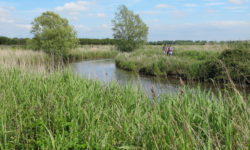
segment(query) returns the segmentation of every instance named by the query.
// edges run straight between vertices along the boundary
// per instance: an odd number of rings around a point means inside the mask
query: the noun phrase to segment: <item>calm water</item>
[[[167,94],[169,93],[174,94],[178,92],[180,87],[182,87],[180,84],[179,80],[174,79],[168,80],[170,79],[156,78],[152,77],[140,76],[134,73],[121,70],[121,69],[116,68],[114,60],[108,59],[104,59],[106,60],[99,60],[83,61],[75,63],[72,63],[71,66],[74,72],[81,76],[86,77],[90,79],[97,79],[104,83],[108,83],[112,81],[116,81],[120,84],[132,83],[142,88],[150,96],[152,92],[151,91],[152,87],[156,92],[157,96],[158,96],[163,93]],[[196,85],[190,84],[190,88],[194,88],[197,87],[197,83]]]
[[[91,79],[95,79],[99,80],[104,83],[108,83],[112,81],[115,81],[122,85],[124,84],[131,83],[143,89],[147,95],[151,97],[152,95],[152,90],[153,88],[156,93],[156,97],[162,94],[174,94],[179,93],[179,89],[183,87],[178,79],[168,79],[152,77],[145,76],[141,76],[137,74],[130,72],[125,71],[115,67],[115,61],[111,59],[105,59],[103,60],[96,60],[84,61],[73,63],[72,62],[71,67],[75,73],[81,76]],[[215,94],[219,92],[217,91],[223,92],[223,89],[228,89],[227,85],[221,84],[214,85],[205,83],[189,82],[184,84],[190,89],[195,92],[198,87],[203,90],[207,91],[211,91]],[[248,96],[250,92],[250,88],[242,87],[239,86],[239,91],[244,95]]]

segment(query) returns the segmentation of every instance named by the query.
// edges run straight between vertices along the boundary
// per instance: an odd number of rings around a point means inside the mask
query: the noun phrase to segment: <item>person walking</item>
[[[169,56],[173,55],[174,47],[168,47],[167,50],[167,55]]]
[[[164,44],[163,48],[162,51],[163,49],[163,54],[167,54],[167,48],[166,44]]]

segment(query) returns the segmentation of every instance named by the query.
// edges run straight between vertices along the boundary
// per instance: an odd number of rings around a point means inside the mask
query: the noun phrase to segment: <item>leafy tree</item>
[[[118,12],[116,12],[114,21],[113,19],[112,21],[113,25],[113,29],[114,33],[113,36],[116,41],[116,44],[119,50],[124,51],[128,51],[126,52],[132,51],[138,48],[144,44],[147,41],[148,29],[147,25],[140,19],[139,15],[135,14],[126,7],[126,6],[123,5],[118,8]]]
[[[32,29],[31,33],[35,34],[34,35],[34,44],[36,47],[36,49],[40,49],[45,51],[47,53],[57,56],[64,56],[68,54],[69,50],[76,47],[78,43],[78,40],[76,36],[76,32],[73,28],[73,27],[69,25],[68,20],[64,18],[62,18],[57,14],[53,12],[48,11],[43,13],[42,14],[42,15],[34,19],[32,23]]]

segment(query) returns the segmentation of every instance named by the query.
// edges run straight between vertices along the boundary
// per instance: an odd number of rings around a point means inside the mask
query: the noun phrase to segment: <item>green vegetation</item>
[[[26,71],[41,72],[47,72],[52,69],[52,68],[54,61],[51,60],[53,59],[44,53],[45,52],[37,51],[12,49],[4,47],[4,49],[3,50],[1,46],[0,48],[0,64],[1,68],[7,68],[11,69],[15,68],[16,69],[21,69]]]
[[[107,39],[89,39],[83,38],[85,39],[81,38],[79,40],[79,44],[82,45],[115,45],[115,42],[117,42],[113,39],[105,38]]]
[[[62,18],[57,14],[53,12],[43,12],[42,15],[34,19],[32,23],[32,31],[31,31],[34,35],[33,43],[36,49],[42,50],[51,55],[58,56],[64,56],[68,54],[70,50],[76,47],[78,43],[78,40],[76,36],[76,32],[74,31],[73,27],[70,26],[67,19]]]
[[[172,75],[189,79],[241,80],[248,83],[250,79],[250,53],[246,45],[233,45],[232,50],[224,50],[229,47],[214,44],[201,46],[185,45],[177,46],[173,56],[169,57],[163,54],[160,46],[149,46],[131,53],[118,53],[113,46],[86,46],[75,48],[77,44],[76,33],[69,24],[67,20],[52,12],[46,12],[34,20],[32,32],[36,35],[33,40],[25,39],[27,45],[36,46],[39,51],[0,48],[0,149],[139,149],[249,149],[250,133],[249,117],[250,113],[250,95],[242,96],[235,87],[230,91],[219,92],[215,95],[198,89],[194,91],[184,87],[175,95],[162,95],[157,99],[152,89],[152,99],[148,98],[140,89],[129,84],[121,86],[114,82],[104,85],[97,81],[88,80],[75,75],[67,68],[61,68],[64,60],[77,60],[116,57],[117,66],[124,69],[146,74],[161,76]],[[142,45],[146,40],[148,28],[137,15],[122,6],[114,21],[115,41],[121,51],[132,51]],[[63,56],[61,61],[57,56]],[[122,30],[123,26],[126,30]]]
[[[130,53],[125,53],[121,54],[116,57],[116,65],[121,68],[127,70],[138,72],[144,74],[152,75],[157,76],[174,76],[181,77],[187,79],[192,79],[207,80],[211,79],[220,80],[232,80],[240,82],[249,82],[250,78],[250,51],[248,50],[238,50],[240,49],[222,51],[224,49],[229,47],[220,47],[222,46],[215,47],[211,45],[209,50],[207,50],[206,46],[197,46],[194,48],[186,46],[185,51],[183,46],[177,46],[173,56],[167,57],[169,56],[164,55],[160,47],[150,47],[146,48]]]
[[[7,149],[110,149],[114,148],[127,149],[239,149],[248,149],[250,131],[249,120],[249,104],[250,96],[247,100],[236,94],[229,93],[218,97],[214,97],[209,94],[198,90],[195,94],[191,91],[185,90],[181,95],[171,96],[164,96],[158,101],[152,101],[147,98],[136,88],[129,85],[121,87],[113,83],[109,85],[103,86],[99,82],[86,80],[76,76],[66,71],[47,74],[31,73],[13,69],[9,70],[1,69],[0,74],[0,91],[1,95],[0,102],[0,149]]]
[[[129,52],[133,51],[141,46],[146,43],[147,39],[148,32],[148,28],[146,24],[140,19],[139,15],[135,14],[126,7],[126,6],[123,5],[119,7],[118,11],[115,15],[115,19],[113,21],[112,19],[114,35],[113,36],[116,41],[116,45],[117,47],[120,51]]]
[[[24,60],[21,58],[25,57],[23,58],[30,57],[27,55],[31,55],[36,54],[36,52],[43,54],[34,59],[34,61],[42,59],[43,57],[47,57],[46,58],[45,62],[50,61],[51,63],[48,65],[53,65],[52,63],[53,59],[57,59],[54,63],[64,63],[68,63],[68,62],[84,60],[89,59],[97,59],[114,58],[120,53],[116,50],[115,46],[109,45],[83,45],[72,50],[61,59],[65,61],[63,62],[57,62],[61,60],[58,59],[53,57],[49,58],[49,55],[47,55],[41,51],[33,51],[19,46],[0,46],[0,58],[2,55],[3,60],[7,63],[3,63],[3,65],[9,65],[9,63],[13,64],[17,64],[16,59],[12,59],[11,55],[17,56],[19,60]],[[9,58],[5,58],[6,55]],[[12,63],[13,60],[16,63]]]
[[[96,45],[95,46],[89,45],[85,45],[71,51],[66,57],[67,59],[71,61],[75,61],[89,59],[93,59],[110,58],[115,58],[117,56],[118,52],[115,48],[114,46],[108,45],[103,46],[105,45],[100,46]]]
[[[248,43],[249,46],[249,41],[205,41],[207,40],[202,41],[184,40],[165,40],[163,41],[153,41],[147,42],[151,45],[165,45],[163,44],[172,45],[170,44],[175,45],[204,45],[209,44],[209,45],[213,44],[217,45],[218,44],[224,44],[225,46],[225,44],[229,45],[227,44],[234,45],[243,45]]]

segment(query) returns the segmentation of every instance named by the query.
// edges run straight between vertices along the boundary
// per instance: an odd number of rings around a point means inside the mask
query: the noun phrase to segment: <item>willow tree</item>
[[[33,37],[35,47],[38,49],[42,50],[49,54],[56,56],[63,56],[67,55],[69,51],[77,46],[78,42],[78,40],[76,36],[76,32],[72,26],[70,26],[68,20],[64,18],[62,18],[57,14],[53,12],[48,11],[43,13],[42,14],[42,15],[34,19],[32,23],[32,28],[31,33],[35,34],[34,35],[34,39]]]
[[[138,14],[134,14],[133,11],[128,10],[128,8],[124,5],[123,5],[118,8],[118,12],[116,12],[115,17],[112,21],[113,25],[113,32],[114,30],[113,36],[116,41],[116,46],[117,46],[119,50],[129,52],[134,50],[138,48],[143,45],[147,41],[148,29],[147,25],[142,21]]]

